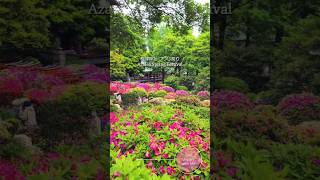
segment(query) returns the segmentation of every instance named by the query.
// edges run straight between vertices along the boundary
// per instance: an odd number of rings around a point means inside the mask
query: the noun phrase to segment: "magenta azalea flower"
[[[177,90],[176,93],[178,96],[188,96],[189,94],[187,91],[183,90]]]
[[[168,86],[165,86],[160,88],[161,90],[165,90],[167,92],[175,92],[175,91],[172,87]]]

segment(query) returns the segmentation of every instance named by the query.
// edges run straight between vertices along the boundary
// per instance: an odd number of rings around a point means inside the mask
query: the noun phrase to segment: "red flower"
[[[168,175],[172,175],[176,174],[176,171],[173,167],[169,166],[168,165],[167,170]]]
[[[165,174],[166,172],[165,168],[162,166],[161,167],[160,165],[159,170],[161,174]]]

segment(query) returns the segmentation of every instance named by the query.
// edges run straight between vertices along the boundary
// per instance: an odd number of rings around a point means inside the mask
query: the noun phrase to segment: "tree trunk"
[[[283,35],[284,35],[284,30],[283,26],[277,26],[276,29],[275,39],[275,43],[277,44],[281,43]]]
[[[219,35],[218,48],[221,50],[225,49],[224,48],[225,37],[225,33],[227,24],[227,16],[225,15],[221,15],[221,19],[220,17],[221,20],[219,28]]]

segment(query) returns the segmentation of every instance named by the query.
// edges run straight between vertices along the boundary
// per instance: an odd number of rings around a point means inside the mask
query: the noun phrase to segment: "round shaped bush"
[[[190,105],[199,106],[201,101],[200,100],[197,96],[179,96],[178,98],[177,96],[176,103],[181,104],[186,104]]]
[[[290,124],[298,124],[305,121],[320,121],[320,97],[310,94],[305,93],[303,94],[295,94],[289,95],[283,98],[279,103],[277,107],[280,113],[286,117],[289,121]]]
[[[165,84],[172,87],[176,89],[178,85],[179,81],[179,78],[173,75],[166,77],[164,81],[164,85]]]
[[[21,96],[23,92],[23,86],[22,82],[18,79],[13,77],[0,77],[0,103],[2,104],[6,104],[11,103],[12,100],[16,98]]]
[[[163,97],[166,99],[175,99],[177,95],[175,93],[171,92],[170,94],[170,92],[165,96]]]
[[[187,91],[183,90],[177,90],[176,93],[176,95],[181,96],[188,96],[189,94]]]
[[[188,88],[185,86],[183,86],[179,85],[178,87],[177,85],[177,90],[183,90],[188,91]]]
[[[225,110],[248,110],[253,108],[254,106],[254,104],[250,101],[248,97],[241,93],[233,91],[227,91],[224,90],[220,91],[215,91],[211,96],[211,100],[213,103],[213,112],[215,113],[219,113]]]
[[[133,88],[129,90],[130,93],[137,94],[137,96],[142,98],[143,97],[147,97],[147,92],[144,88],[136,87],[137,88]]]
[[[175,91],[172,87],[168,86],[164,86],[159,89],[164,90],[169,93],[171,92],[175,92]]]
[[[163,90],[157,90],[159,91],[149,93],[149,98],[151,98],[162,97],[162,98],[166,96],[167,94],[167,92]]]
[[[214,131],[218,137],[226,137],[231,136],[238,139],[254,138],[261,139],[261,138],[278,142],[287,142],[289,138],[288,135],[289,127],[286,119],[277,113],[274,107],[264,106],[258,106],[250,111],[233,110],[225,111],[226,112],[215,116]]]
[[[320,145],[320,121],[309,121],[307,122],[303,122],[296,126],[294,126],[294,135],[293,137],[295,141],[296,139],[298,143],[309,144],[316,145]]]
[[[208,91],[201,91],[197,93],[197,96],[202,100],[206,100],[210,98],[210,95]]]
[[[276,90],[269,90],[265,91],[262,91],[258,93],[257,98],[257,102],[260,104],[264,104],[277,105],[279,101],[281,98],[282,94]]]
[[[87,82],[75,85],[71,85],[65,89],[62,95],[55,99],[46,102],[41,104],[36,108],[37,118],[41,131],[41,136],[49,143],[58,143],[63,140],[67,138],[80,139],[85,138],[89,136],[89,128],[92,122],[92,112],[97,112],[99,118],[108,112],[109,103],[107,93],[107,88],[102,84]]]
[[[141,88],[142,88],[147,91],[150,89],[150,85],[146,83],[140,83],[135,86]]]
[[[232,77],[222,77],[217,79],[215,83],[215,88],[218,89],[228,90],[241,92],[244,93],[248,92],[249,91],[249,87],[247,83],[244,81],[240,79]]]
[[[139,104],[138,103],[139,96],[138,93],[131,91],[127,92],[129,93],[124,94],[121,96],[122,102],[123,105],[126,106]]]

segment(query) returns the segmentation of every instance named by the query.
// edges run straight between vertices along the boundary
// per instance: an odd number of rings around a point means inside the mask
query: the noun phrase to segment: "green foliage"
[[[141,88],[137,87],[139,88],[134,88],[130,89],[130,93],[135,94],[139,97],[144,98],[142,97],[147,97],[147,91],[145,89]]]
[[[50,46],[49,32],[48,30],[49,26],[49,22],[47,18],[48,11],[42,6],[40,1],[36,0],[32,0],[30,1],[1,1],[0,20],[0,46],[2,47],[20,49],[20,50],[27,49],[42,49]]]
[[[286,119],[279,115],[276,110],[273,106],[256,106],[255,109],[249,112],[237,111],[226,111],[215,117],[214,130],[215,134],[220,137],[226,137],[231,136],[235,138],[244,140],[247,138],[251,138],[264,139],[271,140],[277,142],[287,142],[289,139],[288,135],[289,127]]]
[[[114,51],[111,51],[110,54],[110,71],[111,79],[122,79],[126,77],[126,64],[124,56]]]
[[[318,70],[320,66],[317,53],[319,45],[319,37],[320,33],[319,28],[319,17],[311,16],[307,18],[299,20],[296,26],[290,29],[289,36],[284,38],[283,42],[277,51],[276,56],[276,60],[275,65],[277,68],[274,73],[272,77],[272,83],[275,88],[287,94],[299,92],[304,91],[314,91],[317,93]],[[307,37],[303,36],[308,33]]]
[[[217,78],[215,84],[215,89],[220,89],[227,90],[236,91],[244,93],[247,93],[249,90],[249,88],[246,82],[240,79],[232,77],[220,77],[222,78]]]
[[[189,105],[198,106],[200,105],[200,99],[196,96],[178,96],[176,99],[176,103],[181,104],[185,104]]]
[[[191,90],[193,89],[193,85],[192,82],[194,82],[194,76],[182,76],[178,78],[178,84],[180,84],[176,86],[176,89],[179,90],[187,90],[185,91]]]
[[[210,87],[210,68],[208,67],[204,67],[196,77],[195,86],[195,90],[198,91],[202,91],[204,90],[209,91]]]
[[[288,168],[286,167],[282,170],[278,171],[274,168],[270,162],[270,161],[266,155],[262,152],[257,151],[252,144],[242,145],[244,144],[231,144],[231,148],[238,154],[239,159],[237,163],[237,167],[238,166],[240,170],[239,175],[240,179],[250,179],[257,180],[261,178],[262,177],[267,180],[280,180],[285,179],[288,173]]]
[[[167,95],[167,92],[163,90],[159,90],[155,92],[150,92],[148,96],[150,98],[154,98],[161,97],[162,98]]]
[[[318,179],[320,167],[313,163],[314,158],[320,158],[320,151],[319,147],[313,147],[308,145],[300,144],[280,144],[272,146],[268,154],[270,159],[275,167],[283,168],[285,165],[288,169],[287,179]]]
[[[122,100],[122,104],[125,106],[133,105],[137,105],[138,104],[138,100],[139,96],[137,93],[133,92],[129,92],[125,94],[124,94],[121,96]]]
[[[188,91],[189,89],[185,86],[178,85],[176,90],[183,90]],[[190,81],[189,82],[190,84]]]
[[[282,93],[279,92],[279,90],[273,89],[272,90],[268,90],[259,92],[257,96],[257,101],[262,104],[264,104],[277,105],[280,100],[282,97],[283,96]]]
[[[113,179],[117,180],[126,179],[138,180],[142,179],[149,180],[171,180],[172,178],[167,174],[166,174],[162,176],[157,176],[151,173],[151,170],[146,168],[143,162],[144,161],[134,160],[132,156],[128,156],[126,157],[122,156],[121,158],[115,160],[115,164],[113,164],[110,170],[111,176],[112,174]]]
[[[80,84],[76,85],[72,85],[65,90],[62,96],[55,100],[50,101],[39,105],[37,109],[37,115],[40,127],[41,127],[41,133],[43,137],[52,142],[58,142],[66,138],[81,138],[89,136],[88,128],[90,125],[92,116],[92,112],[96,112],[100,116],[104,115],[108,110],[108,106],[107,89],[104,84],[99,84],[88,82]]]
[[[167,76],[164,81],[164,85],[165,84],[175,89],[176,89],[179,83],[179,77],[172,75],[168,76]]]

